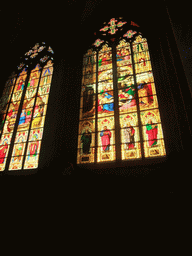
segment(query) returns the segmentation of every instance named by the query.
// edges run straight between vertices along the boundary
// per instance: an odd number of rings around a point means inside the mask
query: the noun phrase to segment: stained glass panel
[[[6,163],[7,157],[9,150],[10,145],[12,136],[12,133],[8,133],[10,134],[3,134],[0,141],[0,171],[3,171],[5,169],[5,165]]]
[[[88,120],[80,122],[79,127],[78,146],[78,163],[92,162],[94,161],[95,143],[95,132],[94,134],[95,128],[95,120]]]
[[[114,117],[105,117],[107,118],[102,118],[98,119],[98,153],[97,151],[98,158],[97,160],[98,162],[103,161],[111,161],[115,160],[115,145],[114,147],[115,141],[114,120]]]
[[[27,143],[18,143],[14,144],[14,145],[11,161],[10,160],[9,170],[13,170],[20,169],[22,168],[23,158],[25,148],[26,144]],[[17,142],[19,142],[18,140]]]
[[[90,49],[86,55],[84,56],[83,63],[83,74],[82,85],[86,85],[96,83],[96,53],[94,52]]]
[[[141,159],[143,157],[161,156],[165,155],[165,151],[162,128],[158,106],[156,91],[147,40],[142,37],[141,33],[129,30],[123,36],[129,38],[129,42],[125,39],[121,39],[117,46],[115,38],[111,38],[112,43],[109,48],[107,41],[102,46],[100,40],[96,40],[95,46],[101,46],[97,53],[89,50],[83,59],[83,75],[81,93],[78,144],[78,163],[104,162],[116,160],[116,147],[121,149],[121,160]],[[110,26],[106,25],[99,31],[108,32],[115,35],[117,27],[124,25],[124,21],[116,24],[117,20],[111,18]],[[82,126],[83,122],[96,122],[96,128],[94,123],[94,129],[87,128],[83,130]],[[119,123],[120,127],[115,131],[115,128],[114,123]],[[115,113],[116,109],[116,102],[118,105],[118,113]],[[84,146],[83,139],[89,143]],[[118,136],[115,141],[115,132]],[[115,122],[117,117],[120,122]],[[116,59],[116,65],[112,60]],[[98,159],[94,159],[96,155]]]

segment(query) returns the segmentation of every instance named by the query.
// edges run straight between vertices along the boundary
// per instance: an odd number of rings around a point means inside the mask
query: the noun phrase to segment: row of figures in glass
[[[121,149],[123,158],[136,158],[141,157],[141,153],[140,144],[138,141],[138,128],[131,125],[129,121],[121,131],[121,137],[123,143]],[[114,131],[109,129],[106,124],[97,136],[99,136],[98,141],[98,152],[100,161],[111,160],[115,160]],[[81,156],[81,162],[90,161],[91,157],[93,160],[95,150],[92,142],[95,141],[95,138],[93,139],[94,134],[89,127],[83,128],[82,134],[80,139],[81,147],[81,152],[79,152]],[[157,147],[159,147],[158,142],[158,125],[154,123],[151,119],[149,119],[145,131],[147,140],[145,144],[146,147],[151,149]],[[158,148],[155,154],[157,155],[161,153]]]

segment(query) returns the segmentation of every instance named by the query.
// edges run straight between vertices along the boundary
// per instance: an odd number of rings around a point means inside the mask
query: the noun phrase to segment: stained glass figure
[[[79,153],[78,159],[78,163],[89,163],[94,162],[95,143],[95,122],[96,121],[92,120],[81,121],[79,128],[78,148],[78,155]]]
[[[98,157],[97,161],[100,162],[110,161],[114,161],[116,156],[115,155],[115,142],[114,123],[114,117],[110,117],[106,118],[102,118],[98,120],[98,150],[97,155],[98,153]]]

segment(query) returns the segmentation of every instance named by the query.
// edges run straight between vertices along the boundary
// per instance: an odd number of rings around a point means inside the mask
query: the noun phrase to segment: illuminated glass
[[[43,58],[43,63],[47,61],[44,65],[43,68],[38,64],[29,73],[27,67],[29,66],[25,63],[32,64],[24,61],[28,61],[28,57],[24,57],[23,60],[25,59],[18,67],[19,73],[17,76],[14,72],[5,84],[3,94],[0,100],[0,136],[0,171],[4,171],[7,165],[9,170],[12,171],[16,170],[37,168],[40,151],[41,142],[43,134],[44,124],[46,115],[48,100],[52,78],[53,72],[53,64],[51,60],[48,60],[54,52],[51,47],[46,47],[44,42],[42,46],[38,43],[25,54],[25,56],[29,56],[31,59],[36,58],[41,62],[38,54],[46,51],[46,54]],[[22,95],[24,91],[26,95]],[[8,159],[11,160],[7,162]]]
[[[113,18],[100,29],[102,35],[110,34],[114,37],[109,40],[114,43],[109,43],[101,39],[97,39],[94,44],[97,51],[88,50],[83,59],[83,72],[80,104],[79,127],[77,159],[77,163],[80,164],[106,162],[121,160],[130,160],[162,156],[166,155],[162,126],[160,116],[158,101],[147,40],[140,32],[129,30],[123,30],[124,26],[127,22],[123,22]],[[121,41],[114,36],[118,30],[120,28],[118,34],[122,29]],[[131,21],[132,26],[139,26]],[[117,149],[121,151],[116,154]]]
[[[43,130],[45,119],[46,114],[50,88],[53,71],[53,64],[51,60],[47,62],[47,63],[44,67],[41,74],[41,79],[37,82],[39,83],[37,96],[35,99],[35,103],[33,109],[33,115],[29,108],[30,122],[29,140],[27,143],[27,148],[24,165],[24,169],[30,169],[37,168],[38,166],[39,157],[42,137],[43,135]],[[33,77],[35,72],[40,79],[40,77],[39,66],[38,68],[36,67],[37,69],[32,72],[31,73],[31,77]]]

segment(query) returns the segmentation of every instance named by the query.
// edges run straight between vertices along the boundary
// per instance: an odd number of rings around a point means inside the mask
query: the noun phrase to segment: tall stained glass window
[[[77,160],[78,164],[109,162],[113,162],[119,160],[125,160],[140,159],[165,156],[166,154],[162,127],[154,77],[147,40],[142,34],[139,29],[139,25],[131,21],[130,24],[121,18],[117,19],[112,19],[96,34],[99,38],[96,39],[92,46],[86,53],[83,58],[83,68],[80,107]]]
[[[8,170],[10,171],[26,169],[33,169],[38,167],[39,157],[47,108],[49,95],[53,72],[53,50],[43,42],[42,45],[38,43],[32,48],[21,58],[21,62],[17,68],[17,72],[15,72],[11,75],[6,83],[0,103],[1,124],[0,127],[0,171]]]

